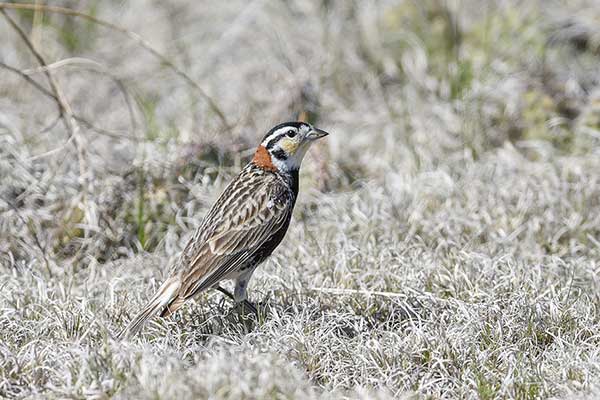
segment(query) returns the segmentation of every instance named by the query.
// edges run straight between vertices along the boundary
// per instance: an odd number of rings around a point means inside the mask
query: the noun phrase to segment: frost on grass
[[[593,1],[560,2],[323,2],[298,0],[290,2],[226,2],[218,8],[185,0],[174,4],[78,2],[79,9],[134,30],[190,74],[220,106],[232,128],[225,132],[204,97],[146,52],[112,31],[66,17],[12,13],[50,63],[75,57],[99,60],[114,76],[87,70],[74,60],[53,70],[81,123],[86,150],[84,176],[72,141],[57,116],[56,105],[20,76],[2,68],[0,80],[0,397],[17,398],[401,398],[594,398],[600,395],[600,282],[600,139],[598,13]],[[220,293],[207,292],[169,319],[154,319],[132,341],[118,342],[112,339],[148,299],[211,203],[249,156],[264,129],[292,117],[303,110],[332,136],[311,150],[301,175],[302,189],[291,228],[280,248],[256,273],[249,290],[260,311],[259,318],[243,318]],[[8,24],[0,23],[2,59],[45,85],[44,76],[34,72],[35,62]],[[132,115],[114,77],[121,81],[133,100]]]

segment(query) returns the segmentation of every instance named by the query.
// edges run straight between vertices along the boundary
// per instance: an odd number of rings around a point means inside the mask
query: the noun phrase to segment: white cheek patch
[[[273,157],[272,159],[272,163],[276,168],[277,170],[282,171],[286,171],[290,169],[288,163],[289,165],[289,159],[284,161],[278,159]]]

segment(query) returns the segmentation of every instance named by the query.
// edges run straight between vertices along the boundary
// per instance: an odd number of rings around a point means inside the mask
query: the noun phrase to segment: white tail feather
[[[147,320],[167,307],[177,296],[181,283],[178,277],[167,279],[161,286],[153,297],[140,313],[130,322],[128,326],[119,333],[117,337],[120,340],[126,338],[128,339],[136,334]]]

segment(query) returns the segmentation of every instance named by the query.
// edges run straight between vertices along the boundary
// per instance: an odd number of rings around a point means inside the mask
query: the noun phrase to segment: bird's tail
[[[181,284],[179,277],[171,277],[164,282],[153,297],[140,313],[130,322],[128,326],[119,333],[117,337],[119,340],[132,337],[137,333],[148,319],[160,312],[166,309],[172,309],[168,306],[177,299],[178,294]]]

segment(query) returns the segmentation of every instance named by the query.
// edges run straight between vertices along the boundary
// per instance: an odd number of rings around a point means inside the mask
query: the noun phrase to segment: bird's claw
[[[251,302],[247,300],[244,300],[236,304],[236,306],[240,306],[242,311],[245,308],[247,308],[254,314],[258,317],[259,314],[257,308]],[[228,290],[224,288],[219,285],[214,288],[231,299],[235,301],[235,297]]]

